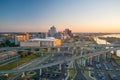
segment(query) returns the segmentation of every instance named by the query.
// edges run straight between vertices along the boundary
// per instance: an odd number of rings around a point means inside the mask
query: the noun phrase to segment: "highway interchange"
[[[101,61],[99,62],[94,61],[93,64],[92,68],[94,68],[92,72],[91,70],[91,76],[95,78],[97,80],[119,80],[120,78],[120,74],[119,76],[120,72],[120,68],[119,65],[115,62],[113,61],[115,60],[110,59],[112,60],[105,59],[101,59]]]
[[[81,56],[80,55],[76,56],[72,56],[74,55],[70,53],[58,53],[54,54],[47,54],[46,56],[37,58],[20,66],[15,68],[14,70],[18,71],[17,76],[10,78],[8,79],[11,80],[15,80],[21,77],[21,75],[24,75],[20,72],[24,72],[25,69],[27,74],[27,71],[33,70],[36,74],[31,77],[32,80],[65,80],[67,76],[68,63],[69,64],[73,59],[75,70],[76,68],[76,73],[74,77],[73,76],[73,80],[87,80],[84,76],[82,70],[82,68],[81,70],[78,63],[77,62],[77,58],[78,60]],[[85,67],[85,68],[89,68],[88,67],[92,68],[92,71],[87,71],[90,72],[90,77],[96,80],[119,80],[120,78],[120,69],[119,65],[114,62],[114,60],[102,59],[101,57],[100,62],[97,62],[93,60],[93,64],[91,66],[88,62]],[[92,53],[94,54],[88,54],[82,56],[87,57],[94,55],[96,55],[96,53]],[[98,51],[97,55],[102,53],[105,51],[103,50],[99,52]],[[42,72],[40,75],[40,68],[42,68]],[[60,69],[59,64],[61,64],[61,68]],[[109,50],[105,50],[106,53]],[[42,66],[44,67],[39,67]],[[114,64],[116,65],[113,65]]]

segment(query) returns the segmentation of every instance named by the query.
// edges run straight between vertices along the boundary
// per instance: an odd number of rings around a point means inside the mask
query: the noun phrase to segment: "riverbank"
[[[116,40],[111,39],[113,40],[108,42],[107,39],[107,37],[105,36],[98,36],[94,37],[94,41],[95,40],[97,44],[112,44],[116,42],[118,44],[119,41],[120,44],[120,39],[117,35],[117,37],[115,36],[110,35],[109,38],[112,36],[112,39],[114,37],[114,39],[115,39],[116,37],[117,41]],[[115,51],[117,52],[116,55],[120,57],[120,50]],[[120,34],[119,33],[119,35],[120,35]],[[108,36],[108,35],[107,34],[107,36]]]
[[[114,54],[112,54],[112,59],[114,59],[118,65],[119,63],[120,65],[120,57],[119,57]]]
[[[100,39],[105,40],[110,43],[113,44],[120,44],[120,38],[112,37],[97,37]]]

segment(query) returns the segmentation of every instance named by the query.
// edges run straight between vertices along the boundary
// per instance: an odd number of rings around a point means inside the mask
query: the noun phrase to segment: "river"
[[[97,37],[113,37],[120,38],[120,34],[113,34],[109,35],[106,35],[94,37],[94,40],[99,44],[112,44],[110,43],[105,40],[100,39]],[[119,56],[120,58],[120,50],[117,50],[117,56]]]

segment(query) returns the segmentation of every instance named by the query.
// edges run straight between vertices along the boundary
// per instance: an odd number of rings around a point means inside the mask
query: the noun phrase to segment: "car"
[[[54,74],[50,74],[50,78],[55,78],[55,75]]]
[[[98,69],[101,69],[101,64],[97,63],[96,66]]]
[[[101,74],[100,79],[102,80],[106,80],[105,74],[103,72],[99,73]]]
[[[106,70],[108,70],[108,67],[105,63],[103,64]]]
[[[52,58],[49,60],[53,61],[55,59]]]
[[[118,71],[120,70],[119,68],[118,68],[115,69]]]
[[[47,73],[46,72],[46,77],[50,77],[51,74]]]
[[[92,71],[91,76],[94,77],[94,73]]]
[[[70,66],[68,65],[70,64],[66,64],[66,67]]]
[[[59,75],[54,73],[52,74],[50,74],[50,78],[54,78],[54,79],[58,77]]]
[[[110,76],[111,80],[118,80],[116,75],[114,74],[110,74]]]

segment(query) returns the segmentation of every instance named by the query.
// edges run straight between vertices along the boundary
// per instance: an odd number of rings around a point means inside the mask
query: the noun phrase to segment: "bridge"
[[[37,47],[39,46],[29,47],[4,47],[0,49],[1,50],[11,50],[15,49],[19,50],[28,49],[43,49],[47,48],[45,49],[56,48],[75,48],[88,47],[99,48],[112,47],[120,47],[120,45],[118,44],[89,44],[91,45],[87,45],[73,46],[41,46]]]
[[[52,54],[58,54],[56,53],[64,54],[66,53],[73,54],[73,56],[69,58],[66,58],[62,60],[58,61],[54,61],[53,63],[49,63],[44,65],[34,67],[26,69],[23,68],[23,69],[6,70],[0,70],[0,74],[4,74],[8,73],[6,74],[15,73],[23,73],[24,75],[24,72],[29,71],[38,70],[39,68],[40,72],[41,73],[42,73],[42,69],[45,68],[50,67],[56,65],[60,65],[61,67],[61,64],[72,61],[80,59],[78,60],[80,60],[80,64],[83,66],[87,66],[86,65],[87,62],[91,64],[92,66],[93,62],[92,64],[93,60],[100,62],[98,61],[100,61],[100,57],[109,59],[111,58],[111,52],[112,50],[115,54],[116,50],[119,50],[120,49],[120,45],[102,45],[104,44],[100,45],[96,44],[97,45],[89,45],[73,46],[57,46],[41,47],[10,47],[6,49],[11,50],[13,50],[14,49],[18,51],[29,51],[31,48],[31,51],[39,53],[39,52],[43,53]],[[77,55],[74,55],[75,50],[77,50]],[[53,48],[56,50],[54,51],[50,50]],[[42,49],[46,49],[46,51],[42,51]],[[38,49],[36,52],[35,49]]]
[[[69,59],[64,59],[63,61],[57,61],[58,62],[52,63],[52,64],[47,64],[48,65],[40,66],[41,67],[33,68],[33,69],[24,70],[24,69],[20,71],[18,70],[18,71],[16,70],[14,71],[14,70],[9,70],[9,71],[0,71],[0,73],[13,73],[13,72],[23,72],[23,71],[35,70],[35,69],[40,69],[41,68],[49,67],[54,65],[60,64],[65,62],[68,62],[76,59],[85,58],[86,60],[97,56],[99,56],[103,54],[106,56],[106,53],[107,55],[110,54],[110,51],[115,51],[118,50],[119,48],[109,48],[109,49],[102,49],[102,51],[99,51],[98,52],[97,51],[96,52],[94,51],[94,53],[85,53],[82,51],[82,49],[78,50],[78,52],[80,55],[79,56],[74,56],[72,58]],[[52,54],[55,54],[55,53],[71,53],[73,54],[72,52],[69,52],[69,51],[58,51],[58,52],[43,52],[43,53],[52,53]],[[36,51],[36,52],[41,52],[41,51]],[[24,51],[24,50],[20,50],[20,51]],[[45,49],[46,47],[44,47]],[[26,49],[25,51],[27,51]],[[107,53],[108,51],[109,53]],[[75,46],[74,46],[75,49]],[[43,47],[42,48],[43,48]],[[50,48],[50,47],[49,48]],[[68,47],[69,48],[69,47]],[[74,49],[73,49],[74,50]],[[19,50],[18,50],[19,51]]]

